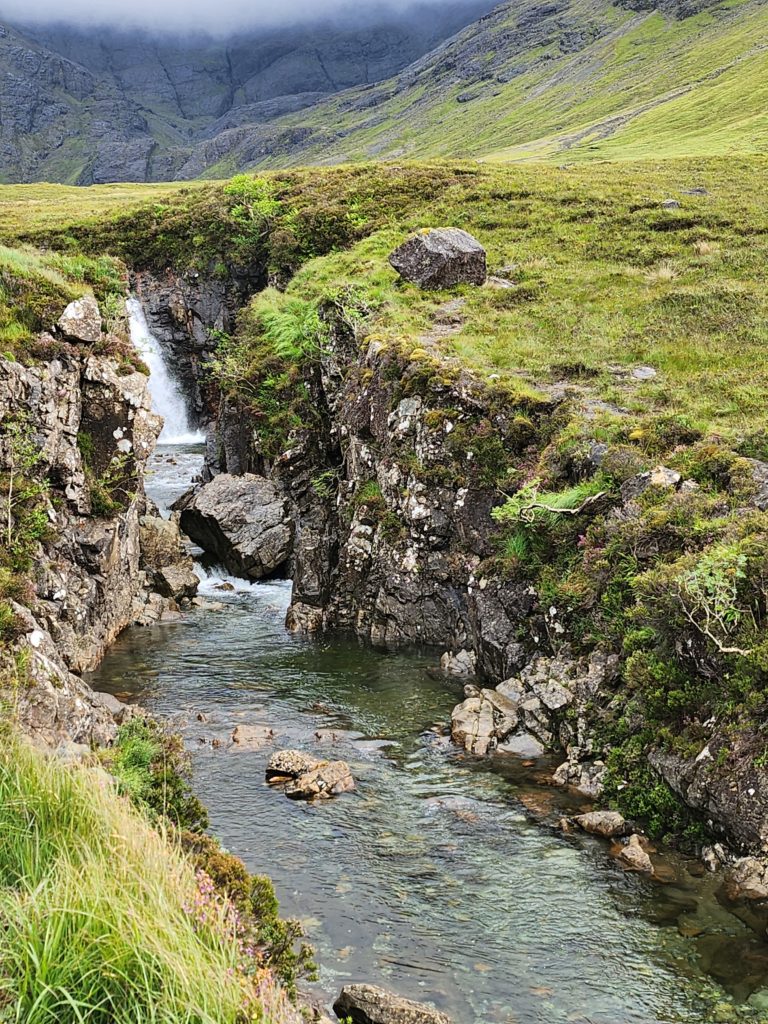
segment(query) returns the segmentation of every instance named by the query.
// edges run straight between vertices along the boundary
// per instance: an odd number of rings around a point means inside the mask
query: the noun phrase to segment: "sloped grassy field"
[[[503,5],[400,76],[373,88],[350,90],[257,131],[270,142],[268,146],[235,148],[207,173],[218,178],[243,165],[278,167],[293,164],[350,160],[471,156],[494,161],[632,159],[766,152],[768,145],[768,117],[766,113],[768,9],[758,0],[674,0],[654,6],[643,3],[609,4],[602,0],[571,0],[569,4],[545,7],[533,0]]]

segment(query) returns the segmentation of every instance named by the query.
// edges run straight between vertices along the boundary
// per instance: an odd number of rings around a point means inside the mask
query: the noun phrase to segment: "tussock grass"
[[[239,971],[240,951],[228,909],[222,901],[210,900],[201,906],[199,887],[190,863],[116,793],[106,774],[96,769],[69,768],[44,757],[17,739],[4,736],[0,765],[0,905],[0,1018],[25,1024],[182,1024],[221,1024],[251,1021],[276,1024],[282,1019],[279,1005],[270,1010],[254,999],[254,985]]]

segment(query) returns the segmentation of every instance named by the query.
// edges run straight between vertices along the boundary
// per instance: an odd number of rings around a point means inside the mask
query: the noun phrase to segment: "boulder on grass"
[[[336,1016],[343,1021],[351,1019],[352,1024],[453,1024],[452,1020],[445,1014],[424,1004],[394,995],[378,987],[366,984],[351,984],[344,987],[333,1006]]]
[[[389,262],[405,281],[415,284],[424,289],[445,289],[462,283],[480,285],[485,283],[487,275],[486,251],[476,239],[465,231],[455,228],[424,229],[408,239],[389,256]]]
[[[76,341],[93,344],[100,342],[102,331],[102,318],[98,304],[93,296],[87,295],[70,303],[64,311],[58,322],[58,327],[66,338]]]
[[[292,554],[294,530],[285,499],[270,480],[251,474],[236,477],[222,473],[196,492],[181,512],[180,527],[195,543],[214,556],[233,574],[255,580],[269,577],[283,566]]]

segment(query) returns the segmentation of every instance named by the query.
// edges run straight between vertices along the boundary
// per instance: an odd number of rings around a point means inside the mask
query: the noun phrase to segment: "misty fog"
[[[132,0],[128,3],[123,0],[3,0],[0,17],[25,24],[61,23],[86,28],[106,26],[122,29],[139,29],[178,33],[205,33],[225,35],[239,30],[332,20],[347,22],[359,22],[382,12],[402,10],[427,4],[441,4],[445,0],[359,0],[355,3],[345,0],[268,0]]]

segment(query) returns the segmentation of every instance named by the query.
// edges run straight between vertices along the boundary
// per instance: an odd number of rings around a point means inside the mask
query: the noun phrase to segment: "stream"
[[[430,1000],[460,1024],[617,1024],[621,1022],[702,1022],[718,1000],[768,1006],[768,947],[715,900],[718,879],[702,873],[699,863],[668,855],[662,883],[624,872],[611,858],[607,844],[586,836],[565,836],[556,825],[560,816],[588,805],[548,783],[552,762],[502,755],[482,760],[465,756],[435,731],[461,697],[461,684],[434,673],[439,651],[385,653],[347,639],[294,637],[283,628],[291,583],[280,580],[251,585],[200,565],[201,593],[224,608],[186,612],[179,621],[125,631],[88,682],[173,720],[192,751],[195,789],[210,811],[212,832],[253,871],[272,877],[285,915],[301,918],[316,953],[321,975],[313,990],[329,1005],[343,983],[365,980],[419,1000]],[[312,805],[291,801],[264,781],[265,764],[272,751],[291,746],[349,761],[359,785],[355,793]],[[170,443],[160,444],[146,489],[163,513],[200,470],[203,452],[188,424],[175,420]],[[230,739],[237,724],[267,725],[275,735],[261,750],[240,750]],[[160,412],[165,404],[153,372],[153,394]]]

